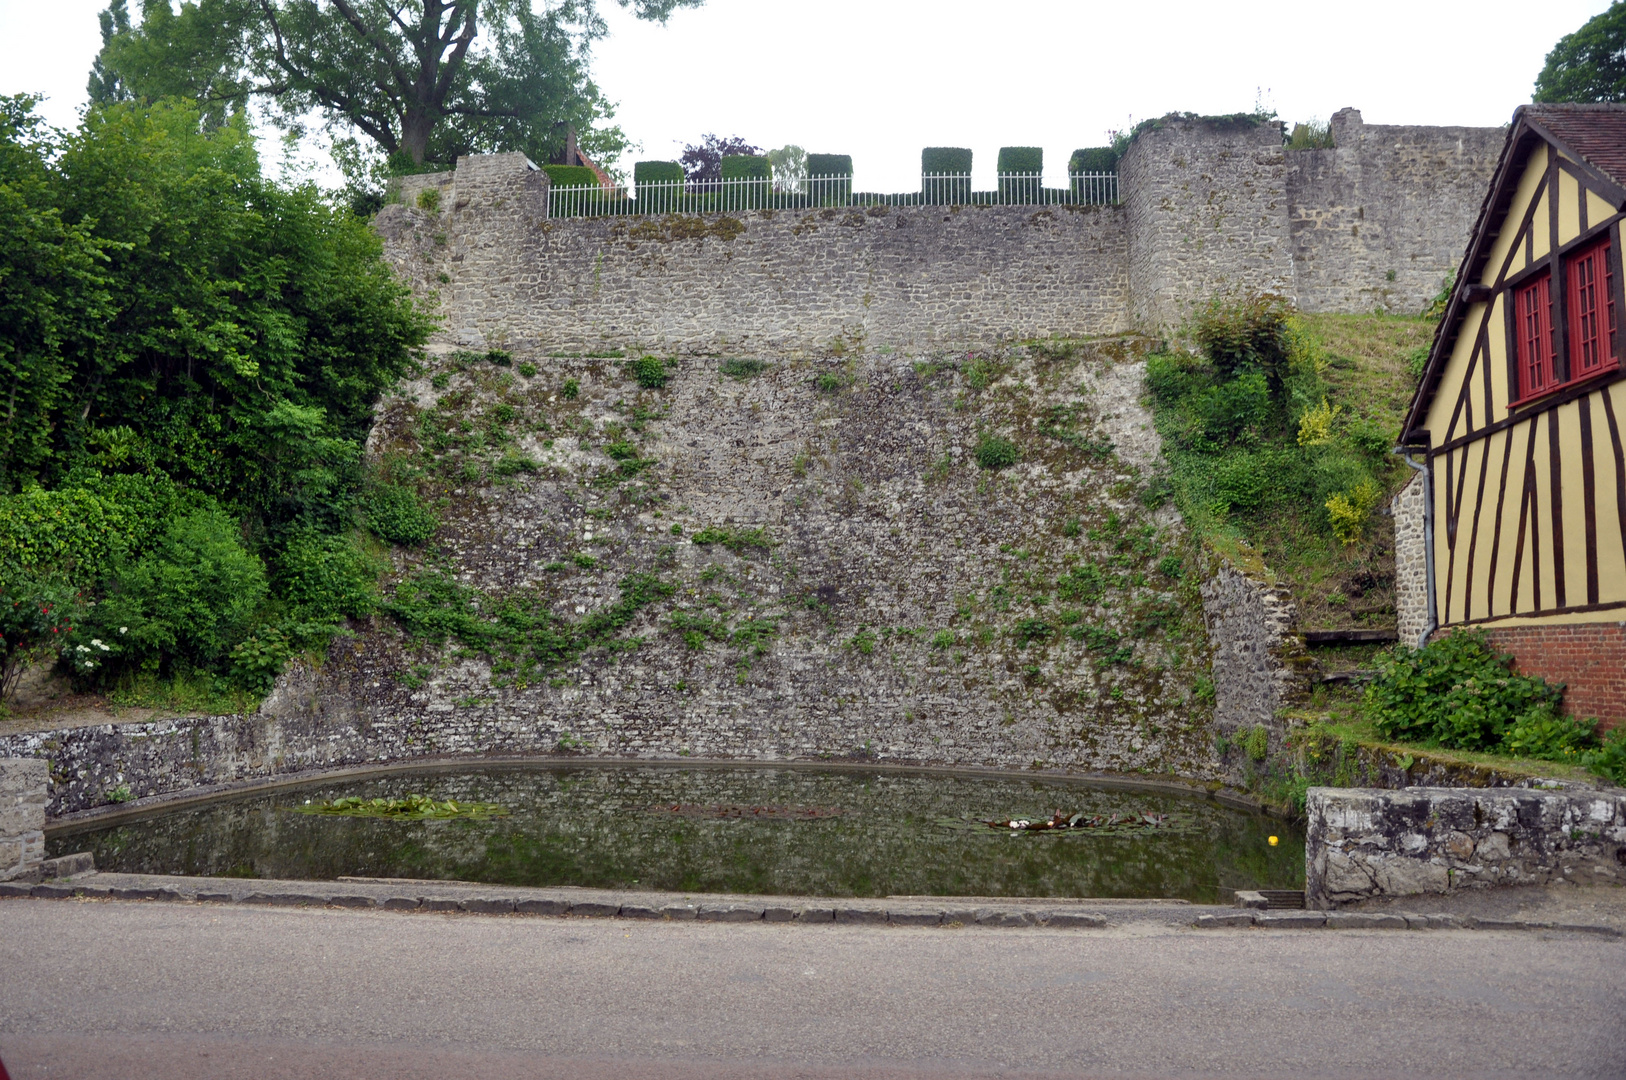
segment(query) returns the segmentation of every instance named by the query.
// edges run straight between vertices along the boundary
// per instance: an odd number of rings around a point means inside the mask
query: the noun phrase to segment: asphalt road
[[[1198,931],[1148,923],[1102,931],[671,923],[95,901],[0,900],[0,1054],[15,1079],[343,1078],[347,1080],[803,1078],[1066,1077],[1626,1077],[1626,942],[1570,935],[1476,931]]]

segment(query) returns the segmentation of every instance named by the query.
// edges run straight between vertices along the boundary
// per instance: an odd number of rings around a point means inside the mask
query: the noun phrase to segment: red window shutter
[[[1609,264],[1609,245],[1606,240],[1566,260],[1568,292],[1570,359],[1570,378],[1578,379],[1614,366],[1614,344],[1615,316],[1612,298],[1612,275]]]
[[[1519,288],[1515,293],[1516,339],[1519,380],[1518,397],[1522,400],[1537,395],[1556,383],[1553,365],[1550,277],[1544,274],[1535,280]]]

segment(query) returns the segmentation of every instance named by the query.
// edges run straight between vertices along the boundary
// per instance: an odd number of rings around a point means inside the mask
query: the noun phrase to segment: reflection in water
[[[839,896],[915,894],[1002,896],[1170,897],[1212,902],[1239,888],[1300,888],[1303,880],[1303,834],[1297,826],[1180,795],[1093,787],[1047,780],[751,767],[723,768],[561,766],[422,772],[285,789],[169,811],[133,823],[52,836],[51,855],[90,849],[104,871],[326,879],[343,875],[464,880],[490,883]],[[409,794],[502,804],[511,816],[485,820],[397,821],[290,813],[303,803],[346,796],[399,797]],[[971,822],[1048,815],[1059,809],[1070,813],[1169,815],[1156,829],[1088,829],[1009,835]]]

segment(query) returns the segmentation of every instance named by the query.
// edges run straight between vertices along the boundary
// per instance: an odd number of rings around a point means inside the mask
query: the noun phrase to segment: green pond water
[[[358,876],[442,879],[529,886],[566,885],[683,891],[845,896],[916,894],[991,896],[1177,897],[1203,902],[1229,899],[1231,889],[1302,887],[1304,834],[1296,825],[1191,796],[1039,779],[903,772],[756,767],[572,766],[419,771],[286,788],[164,811],[117,825],[52,834],[49,854],[93,851],[99,869],[123,872],[306,879]],[[343,796],[400,798],[410,795],[501,805],[508,815],[478,819],[402,820],[314,815],[299,809]],[[1167,815],[1158,825],[1133,824],[1015,834],[980,824],[987,819],[1049,818],[1057,809],[1069,815]]]

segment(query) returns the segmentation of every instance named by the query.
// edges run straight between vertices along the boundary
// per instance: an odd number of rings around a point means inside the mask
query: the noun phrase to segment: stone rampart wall
[[[33,876],[39,871],[44,859],[44,829],[46,813],[47,762],[20,754],[15,756],[0,756],[0,881]]]
[[[1620,791],[1475,789],[1414,787],[1400,790],[1313,788],[1307,794],[1306,896],[1309,906],[1323,909],[1371,897],[1451,892],[1462,889],[1568,881],[1581,884],[1626,883],[1626,794]]]
[[[1293,290],[1304,311],[1419,313],[1440,289],[1446,275],[1460,262],[1505,140],[1506,128],[1437,127],[1365,125],[1358,110],[1345,109],[1333,116],[1334,149],[1285,152],[1287,206],[1293,264]]]
[[[494,175],[466,184],[462,165],[437,214],[400,204],[387,207],[376,219],[392,261],[421,288],[438,292],[451,340],[466,345],[539,346],[552,351],[620,349],[759,355],[849,352],[862,348],[945,347],[1053,336],[1082,337],[1122,333],[1129,324],[1123,214],[1117,207],[980,206],[757,211],[661,217],[545,218],[545,201],[522,182],[502,187]]]

